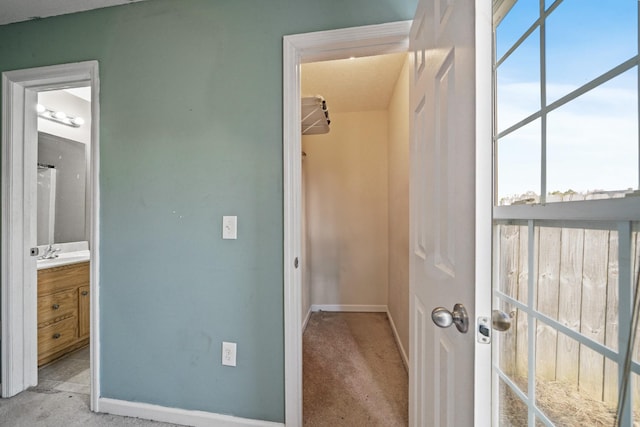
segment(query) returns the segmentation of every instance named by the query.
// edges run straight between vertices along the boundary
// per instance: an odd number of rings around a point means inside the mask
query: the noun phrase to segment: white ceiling
[[[143,0],[39,0],[0,0],[0,25],[40,18],[59,15],[124,4]]]
[[[393,90],[408,53],[398,53],[378,56],[320,62],[303,64],[301,71],[301,88],[303,96],[321,95],[325,98],[329,112],[342,112],[387,110]]]

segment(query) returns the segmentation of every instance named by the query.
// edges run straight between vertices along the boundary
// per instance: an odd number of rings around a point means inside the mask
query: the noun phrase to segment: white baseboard
[[[408,373],[409,367],[409,363],[407,355],[401,341],[396,327],[390,312],[387,309],[387,316],[389,320],[394,336],[396,343],[401,355],[401,357],[407,371]]]
[[[302,332],[303,334],[306,329],[307,325],[313,310],[312,311],[313,306],[310,306],[308,311],[303,321],[302,328]]]
[[[387,305],[359,305],[331,304],[313,304],[311,307],[311,311],[344,312],[387,312]]]
[[[186,410],[182,409],[165,407],[157,405],[119,400],[107,398],[98,398],[98,412],[144,419],[196,427],[284,427],[284,423],[279,423],[267,421],[256,420],[194,410]]]

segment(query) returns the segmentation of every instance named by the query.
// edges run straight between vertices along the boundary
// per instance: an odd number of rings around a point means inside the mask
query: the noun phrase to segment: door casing
[[[91,358],[91,409],[97,412],[98,392],[100,385],[99,370],[99,246],[99,78],[97,61],[82,62],[11,71],[2,73],[2,202],[1,273],[0,282],[1,294],[2,344],[0,352],[2,363],[1,397],[10,397],[37,383],[37,288],[36,259],[29,255],[29,248],[36,243],[31,240],[31,233],[36,224],[31,211],[35,206],[35,201],[31,200],[30,187],[35,178],[30,176],[25,166],[26,162],[36,162],[32,150],[25,150],[25,142],[37,140],[37,117],[34,107],[39,91],[90,85],[92,91],[90,165],[89,184],[91,191],[89,206],[91,254],[90,258],[91,326],[90,336]]]

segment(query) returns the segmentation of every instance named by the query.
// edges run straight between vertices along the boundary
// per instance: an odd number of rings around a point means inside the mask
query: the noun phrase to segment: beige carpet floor
[[[303,337],[303,417],[305,426],[408,426],[408,376],[396,344],[386,313],[354,313],[314,312],[311,317]]]

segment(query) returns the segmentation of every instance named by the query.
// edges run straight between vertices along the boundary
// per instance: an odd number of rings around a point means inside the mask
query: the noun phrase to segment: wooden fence
[[[618,347],[618,232],[613,230],[547,227],[541,226],[534,229],[534,308],[569,328],[616,351]],[[536,322],[536,380],[541,381],[559,381],[567,384],[583,395],[612,404],[617,403],[618,387],[618,369],[615,363],[542,322]],[[501,225],[500,230],[500,269],[502,273],[498,285],[503,292],[527,305],[528,277],[528,227],[516,225]],[[527,344],[528,319],[526,314],[504,302],[502,309],[513,314],[512,328],[507,333],[500,333],[500,367],[526,391],[528,357]],[[640,246],[640,233],[632,232],[632,271],[636,272],[640,266],[636,252]],[[634,406],[640,409],[640,382],[634,374]],[[640,346],[635,345],[635,360],[640,360]]]

